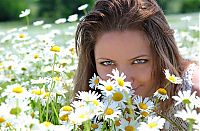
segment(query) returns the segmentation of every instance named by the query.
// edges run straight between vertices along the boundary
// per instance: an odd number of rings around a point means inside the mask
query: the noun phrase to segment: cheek
[[[134,78],[136,78],[136,82],[137,81],[143,85],[147,86],[148,88],[150,85],[150,88],[153,83],[152,78],[151,72],[152,74],[152,70],[151,66],[150,66],[140,69],[138,69],[136,70],[137,74],[136,72],[137,76]]]

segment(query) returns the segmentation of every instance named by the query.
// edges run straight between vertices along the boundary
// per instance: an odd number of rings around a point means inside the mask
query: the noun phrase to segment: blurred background
[[[15,21],[20,20],[19,15],[21,11],[26,9],[27,8],[31,9],[31,17],[30,21],[36,20],[41,18],[47,22],[52,22],[56,19],[63,17],[66,18],[70,15],[75,14],[79,14],[79,16],[83,15],[83,12],[76,9],[80,6],[87,3],[88,5],[87,11],[88,11],[93,7],[95,0],[0,0],[0,7],[1,11],[0,16],[0,22],[11,21]],[[167,15],[172,14],[178,14],[195,12],[199,12],[200,10],[200,0],[157,0],[159,4]]]

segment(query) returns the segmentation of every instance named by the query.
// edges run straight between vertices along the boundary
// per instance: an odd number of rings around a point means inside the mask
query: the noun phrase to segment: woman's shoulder
[[[199,96],[200,98],[200,79],[199,81],[200,77],[199,78],[200,70],[200,66],[198,65],[196,65],[196,69],[195,67],[193,74],[192,75],[192,81],[193,85],[192,88],[193,86],[192,91],[197,91],[197,96]]]
[[[197,91],[197,95],[200,96],[200,79],[199,81],[200,77],[199,78],[200,71],[200,67],[199,65],[195,63],[190,63],[192,64],[189,64],[185,70],[183,75],[183,79],[184,81],[183,86],[186,86],[183,88],[187,88],[187,90],[189,86],[190,87],[192,91]]]

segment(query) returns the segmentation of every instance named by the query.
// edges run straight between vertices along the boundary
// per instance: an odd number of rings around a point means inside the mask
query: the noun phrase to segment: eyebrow
[[[104,60],[115,61],[107,58],[106,58],[98,58],[95,60]]]
[[[129,61],[131,61],[141,57],[148,57],[148,55],[143,54],[141,55],[140,55],[136,57],[129,59]],[[101,57],[103,58],[98,58],[95,60],[105,60],[114,61],[116,60],[112,60],[107,58]]]
[[[141,57],[148,57],[148,55],[143,54],[141,55],[140,55],[136,57],[129,59],[129,61],[131,61]]]

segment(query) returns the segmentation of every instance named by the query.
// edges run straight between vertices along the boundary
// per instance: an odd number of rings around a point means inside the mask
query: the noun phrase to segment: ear
[[[197,91],[197,96],[199,96],[200,98],[200,76],[199,78],[200,72],[200,68],[199,65],[196,69],[196,71],[195,69],[192,77],[193,88],[192,86],[192,91]]]

